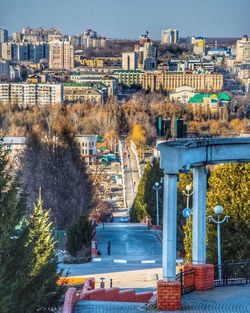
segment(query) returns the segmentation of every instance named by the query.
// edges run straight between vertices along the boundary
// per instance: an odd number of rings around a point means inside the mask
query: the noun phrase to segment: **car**
[[[123,216],[120,218],[120,222],[125,222],[125,223],[129,222],[129,217],[127,216]]]

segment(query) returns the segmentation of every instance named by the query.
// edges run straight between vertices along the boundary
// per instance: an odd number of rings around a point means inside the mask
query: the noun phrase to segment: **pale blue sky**
[[[79,33],[88,28],[92,28],[102,35],[113,38],[121,38],[136,39],[141,34],[148,30],[152,39],[159,39],[162,29],[171,27],[179,29],[180,36],[197,35],[209,37],[238,37],[244,34],[250,35],[250,0],[0,0],[0,26],[8,29],[10,34],[16,31],[20,31],[24,26],[39,27],[58,27],[63,33],[72,34]]]

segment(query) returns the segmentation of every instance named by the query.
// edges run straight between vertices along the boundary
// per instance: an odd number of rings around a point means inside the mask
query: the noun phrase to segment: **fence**
[[[124,208],[127,207],[126,198],[126,192],[124,172],[123,154],[122,148],[122,144],[120,140],[119,141],[118,145],[119,147],[119,153],[121,161],[122,174],[122,178],[123,192],[123,198]]]
[[[214,285],[215,287],[231,285],[241,285],[250,283],[250,260],[249,260],[245,262],[233,263],[225,262],[220,266],[214,266]]]
[[[185,270],[187,271],[180,270],[180,273],[176,275],[176,280],[181,282],[181,290],[182,294],[184,294],[192,291],[195,290],[195,269],[191,269],[189,270]]]
[[[131,141],[131,149],[133,152],[135,156],[138,170],[139,174],[140,179],[141,178],[143,173],[142,168],[141,168],[139,159],[136,146],[132,140]]]

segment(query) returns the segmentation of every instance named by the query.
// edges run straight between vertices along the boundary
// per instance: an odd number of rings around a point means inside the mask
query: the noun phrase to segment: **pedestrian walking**
[[[111,255],[111,243],[112,242],[108,241],[107,252],[108,255]]]

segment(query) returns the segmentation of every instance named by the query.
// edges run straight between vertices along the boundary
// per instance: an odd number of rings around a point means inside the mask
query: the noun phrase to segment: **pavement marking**
[[[112,261],[115,263],[127,263],[127,260],[115,259]]]
[[[144,264],[152,264],[156,263],[156,260],[141,260],[141,263]]]
[[[100,258],[92,258],[92,261],[95,262],[101,262],[103,260]]]

